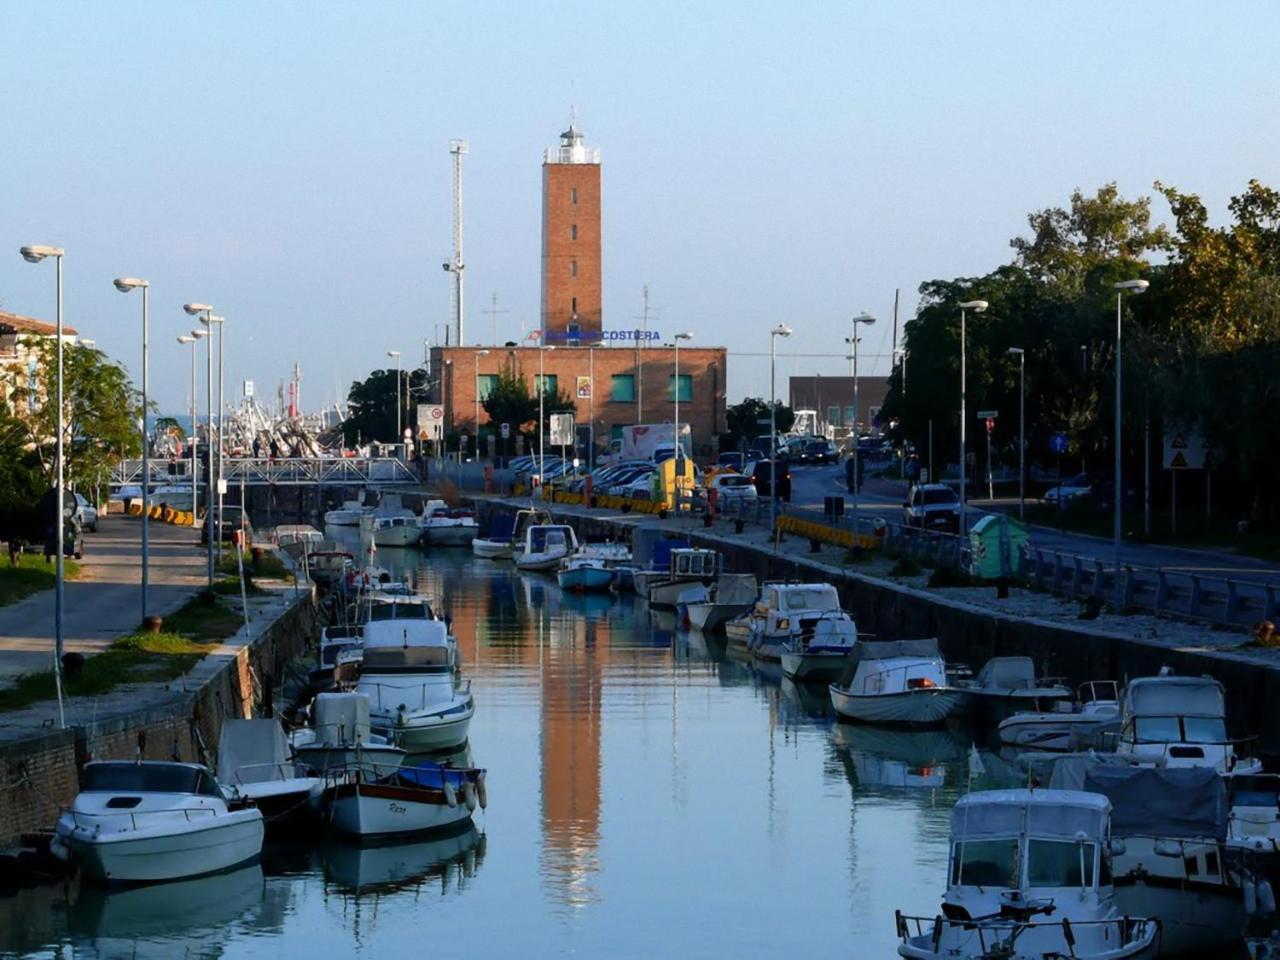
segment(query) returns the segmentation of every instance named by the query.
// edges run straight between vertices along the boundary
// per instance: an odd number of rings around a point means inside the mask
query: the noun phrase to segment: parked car
[[[99,520],[97,508],[93,505],[81,494],[77,492],[74,495],[77,507],[75,515],[83,530],[96,533],[99,527]]]
[[[743,474],[724,472],[709,478],[707,489],[716,491],[717,501],[722,511],[726,509],[737,510],[754,503],[758,497],[753,478]]]
[[[217,538],[225,543],[231,541],[233,533],[238,530],[242,532],[244,546],[249,546],[252,542],[252,525],[248,516],[242,508],[238,506],[223,505],[222,516]],[[209,532],[211,520],[210,511],[206,511],[201,528],[201,544],[207,544],[209,539]]]
[[[744,472],[752,478],[758,496],[772,496],[772,486],[771,459],[760,459],[749,464]],[[781,499],[790,503],[792,492],[792,481],[789,461],[783,456],[776,461],[777,496]]]
[[[1045,502],[1067,506],[1078,499],[1088,497],[1093,493],[1094,484],[1086,474],[1081,473],[1049,489],[1042,498]]]
[[[939,530],[955,533],[959,533],[960,508],[959,499],[955,491],[943,484],[916,484],[911,487],[904,505],[903,518],[904,525],[933,530]]]
[[[839,459],[839,451],[835,444],[829,440],[812,440],[805,444],[803,455],[804,463],[823,464],[837,463]]]

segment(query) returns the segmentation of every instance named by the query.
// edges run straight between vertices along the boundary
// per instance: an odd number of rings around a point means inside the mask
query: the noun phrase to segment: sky
[[[778,348],[779,393],[788,374],[843,374],[850,317],[867,310],[879,319],[862,340],[860,373],[887,373],[895,289],[901,291],[900,322],[914,314],[922,281],[984,273],[1010,258],[1009,239],[1026,231],[1026,214],[1114,180],[1126,196],[1149,194],[1156,179],[1202,195],[1217,222],[1251,177],[1280,186],[1280,76],[1273,67],[1280,3],[915,3],[420,2],[267,4],[228,2],[6,4],[0,32],[5,144],[0,165],[0,310],[53,319],[54,268],[25,264],[17,247],[38,242],[65,247],[65,319],[137,375],[141,364],[140,297],[116,293],[110,279],[127,274],[151,280],[151,393],[163,412],[186,409],[191,354],[174,339],[193,325],[180,305],[204,300],[226,318],[227,399],[249,378],[269,397],[298,362],[305,408],[332,403],[397,349],[417,363],[425,340],[439,341],[451,315],[451,278],[439,266],[452,252],[452,137],[470,141],[464,176],[467,340],[516,339],[539,323],[541,156],[567,125],[571,108],[603,161],[604,327],[634,328],[646,284],[659,332],[692,331],[697,344],[729,347],[729,401],[769,392],[768,329],[782,321],[796,332]]]

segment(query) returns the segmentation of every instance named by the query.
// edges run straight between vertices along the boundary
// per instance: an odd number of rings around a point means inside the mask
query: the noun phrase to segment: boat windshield
[[[1134,718],[1135,742],[1142,743],[1223,743],[1227,741],[1225,722],[1221,717],[1148,716]]]
[[[1212,717],[1182,717],[1184,732],[1184,741],[1192,743],[1223,743],[1227,741],[1225,722],[1222,718]]]
[[[137,792],[197,794],[212,796],[220,796],[213,778],[204,770],[195,767],[177,764],[124,763],[97,763],[86,765],[83,776],[83,790],[95,792]]]
[[[973,840],[954,844],[952,859],[952,885],[1015,888],[1019,887],[1019,844],[1016,838]]]
[[[1084,887],[1092,885],[1093,867],[1096,844],[1057,840],[1030,839],[1028,845],[1027,881],[1029,887]]]
[[[370,606],[368,620],[373,621],[381,621],[401,619],[432,619],[432,614],[429,605],[424,602],[395,602],[393,603],[375,603]]]
[[[838,600],[833,590],[826,586],[816,586],[808,589],[792,589],[787,591],[785,595],[785,609],[791,611],[808,609],[829,610],[839,610]]]

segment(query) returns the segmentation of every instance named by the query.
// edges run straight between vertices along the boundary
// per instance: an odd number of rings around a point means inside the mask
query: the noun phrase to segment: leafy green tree
[[[364,381],[353,382],[348,394],[348,417],[343,423],[343,442],[350,446],[371,441],[399,442],[397,435],[397,396],[402,406],[400,421],[402,428],[413,424],[414,397],[423,395],[427,387],[426,373],[423,369],[400,370],[401,384],[397,392],[397,370],[374,370]]]
[[[769,402],[761,398],[749,397],[736,404],[730,405],[726,411],[726,423],[729,429],[720,437],[720,450],[737,450],[750,444],[755,438],[768,432],[767,422],[770,414]],[[780,434],[792,429],[795,419],[794,411],[779,401],[776,405],[775,417],[777,430]]]

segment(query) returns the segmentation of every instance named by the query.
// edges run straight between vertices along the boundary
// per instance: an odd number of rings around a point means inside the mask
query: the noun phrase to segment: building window
[[[571,313],[574,318],[578,317],[577,316],[578,312],[577,297],[573,297],[571,300]]]
[[[577,188],[571,188],[571,203],[576,206],[578,202],[578,193]]]
[[[692,383],[692,375],[682,374],[679,377],[679,402],[691,402],[693,398]],[[668,376],[668,401],[673,403],[676,399],[676,376],[672,374]]]
[[[571,261],[571,267],[570,271],[573,278],[577,278],[578,274],[578,265],[576,260]]]
[[[578,227],[576,223],[571,226],[571,239],[575,241],[578,239]]]
[[[557,375],[552,374],[550,375],[535,375],[534,382],[535,395],[538,393],[545,393],[553,396],[557,394],[558,390],[558,379]]]
[[[837,426],[841,424],[841,410],[839,406],[829,406],[827,409],[827,420],[829,424]]]
[[[852,405],[845,407],[845,411],[844,422],[851,425],[854,421],[854,409]]]
[[[499,378],[498,374],[482,374],[477,377],[478,383],[478,398],[482,402],[488,399],[497,385]]]
[[[635,402],[635,374],[614,374],[611,379],[611,391],[610,400],[620,402]]]

